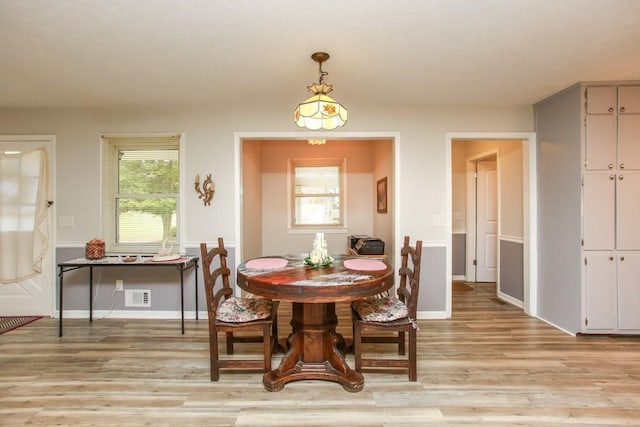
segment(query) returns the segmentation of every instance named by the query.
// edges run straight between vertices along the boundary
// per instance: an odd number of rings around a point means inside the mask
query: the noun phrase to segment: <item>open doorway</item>
[[[531,133],[510,133],[480,134],[464,133],[448,135],[450,153],[451,227],[451,256],[449,284],[456,280],[464,280],[472,282],[496,282],[496,297],[522,308],[527,313],[535,316],[536,281],[535,230],[535,135]],[[447,302],[449,307],[451,293],[447,291]]]
[[[236,157],[238,174],[236,178],[237,195],[236,206],[240,214],[236,219],[235,262],[239,263],[248,258],[279,253],[297,254],[307,252],[317,230],[296,229],[290,225],[290,191],[287,187],[288,177],[287,164],[290,159],[301,158],[346,158],[346,204],[345,225],[342,229],[323,230],[330,250],[337,254],[346,253],[348,235],[361,234],[377,237],[385,242],[385,253],[390,262],[396,264],[399,228],[397,221],[399,205],[395,196],[399,190],[398,158],[398,135],[367,132],[336,136],[326,135],[326,145],[310,145],[307,140],[324,136],[316,133],[311,134],[299,132],[276,134],[236,133]],[[376,182],[387,177],[387,212],[378,212],[376,204]]]

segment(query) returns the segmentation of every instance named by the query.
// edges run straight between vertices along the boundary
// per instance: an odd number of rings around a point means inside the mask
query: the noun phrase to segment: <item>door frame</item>
[[[244,139],[281,140],[301,140],[315,138],[321,138],[335,140],[355,140],[378,139],[391,140],[393,145],[393,189],[389,189],[389,194],[393,195],[388,200],[388,204],[393,216],[393,239],[395,248],[402,248],[402,238],[400,222],[401,214],[401,204],[398,199],[401,192],[400,145],[400,133],[391,131],[387,132],[377,131],[334,132],[284,131],[236,131],[234,135],[234,208],[237,213],[234,218],[235,248],[235,270],[243,260],[242,250],[243,234],[243,186],[242,177],[243,173],[242,154],[242,143]],[[394,265],[399,266],[401,261],[400,250],[395,250],[393,255]],[[241,296],[241,289],[236,287],[235,292],[236,296]]]
[[[500,172],[499,149],[493,149],[485,152],[474,155],[465,159],[466,169],[466,177],[465,181],[466,187],[466,248],[475,248],[475,251],[466,250],[465,269],[465,279],[472,282],[476,281],[477,266],[473,265],[473,260],[477,258],[477,248],[476,207],[477,189],[475,183],[473,164],[488,158],[495,157],[496,165],[496,171],[498,179],[496,184],[498,225],[497,229],[498,239],[501,233],[500,228],[501,222],[500,213],[501,201],[500,186],[498,185],[500,180]],[[500,267],[499,263],[500,257],[500,245],[498,244],[496,250],[497,263],[496,280],[496,290],[499,291],[499,287]],[[470,274],[471,270],[474,273]]]
[[[47,267],[42,269],[49,272],[49,277],[42,275],[43,286],[50,285],[52,290],[50,297],[51,299],[47,305],[49,308],[49,312],[43,314],[53,317],[57,315],[56,299],[57,291],[57,287],[55,261],[56,257],[55,253],[56,247],[56,225],[55,221],[56,217],[56,184],[55,180],[56,174],[56,153],[55,149],[56,135],[20,135],[2,134],[0,137],[0,143],[10,143],[10,142],[38,144],[47,148],[48,160],[48,167],[50,178],[50,200],[55,202],[48,208],[49,236],[49,244],[48,251],[50,252],[49,256],[43,259]]]
[[[447,261],[446,278],[448,285],[446,289],[446,311],[447,317],[451,317],[452,307],[452,208],[452,140],[480,140],[484,139],[499,140],[523,140],[522,156],[523,174],[523,250],[524,313],[537,318],[537,303],[538,295],[537,270],[537,165],[536,150],[537,144],[535,132],[448,132],[445,136],[446,164],[445,164],[447,184],[446,196],[449,218],[446,222],[447,246]]]

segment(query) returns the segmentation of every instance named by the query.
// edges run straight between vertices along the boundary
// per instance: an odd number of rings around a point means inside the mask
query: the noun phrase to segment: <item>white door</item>
[[[614,251],[603,252],[590,251],[585,253],[585,261],[586,305],[586,328],[589,330],[598,330],[603,331],[616,329],[617,321],[617,303],[618,299],[616,283],[616,263]]]
[[[495,160],[482,160],[477,162],[477,206],[476,210],[477,220],[476,232],[477,236],[476,241],[476,260],[477,264],[476,273],[476,282],[496,282],[497,274],[497,248],[498,220],[497,169]]]
[[[583,228],[584,250],[611,250],[615,249],[615,244],[616,228],[615,221],[616,211],[615,207],[616,203],[616,173],[607,171],[605,172],[589,172],[584,174],[583,181]]]
[[[0,284],[0,314],[7,316],[30,315],[44,315],[49,316],[53,314],[55,305],[55,288],[56,284],[53,263],[53,240],[52,219],[54,218],[53,207],[49,207],[47,213],[48,243],[44,257],[40,274],[18,282]],[[46,169],[49,176],[49,194],[46,200],[52,200],[51,195],[53,184],[52,162],[54,137],[28,137],[0,136],[0,151],[29,151],[41,147],[46,150],[48,162]]]
[[[640,250],[640,226],[638,226],[638,220],[640,216],[640,172],[636,171],[621,171],[617,176],[616,192],[617,200],[616,218],[617,246],[617,250]]]
[[[633,252],[618,252],[618,257],[617,261],[618,269],[618,327],[622,330],[640,330],[640,311],[637,306],[640,299],[640,282],[637,277],[640,277],[640,252],[635,251]]]

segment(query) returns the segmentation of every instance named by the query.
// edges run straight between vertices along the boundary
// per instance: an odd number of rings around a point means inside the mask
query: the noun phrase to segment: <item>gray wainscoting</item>
[[[456,233],[452,235],[452,276],[466,276],[466,233]]]
[[[522,302],[524,301],[524,275],[523,271],[524,261],[523,257],[524,251],[524,244],[500,239],[500,292]]]
[[[179,271],[174,267],[121,267],[94,268],[93,279],[94,310],[111,310],[113,305],[113,311],[165,311],[174,313],[180,311],[180,278]],[[64,310],[88,310],[89,298],[89,269],[83,268],[64,273]],[[206,311],[205,295],[202,274],[199,261],[199,267],[197,272],[191,269],[184,272],[184,305],[185,313],[190,312],[189,317],[193,317],[195,306],[194,274],[198,274],[198,310]],[[114,297],[115,281],[119,279],[124,280],[124,289],[139,289],[151,291],[151,307],[124,307],[124,292],[116,292]],[[65,247],[56,249],[56,263],[77,258],[84,256],[84,248],[73,248]],[[228,265],[233,269],[235,262],[235,249],[227,246],[229,252]],[[200,252],[199,248],[186,248],[186,254],[200,257]],[[235,285],[235,275],[231,276],[231,282]],[[58,308],[58,298],[55,303]],[[56,288],[60,287],[57,281]]]
[[[422,253],[420,289],[418,297],[418,311],[423,312],[429,311],[442,312],[446,310],[446,278],[446,247],[442,246],[433,247],[427,246],[423,246]]]
[[[180,304],[179,271],[169,266],[160,268],[156,267],[145,268],[122,267],[94,268],[93,287],[95,301],[94,310],[110,310],[113,302],[113,310],[118,312],[127,311],[137,312],[144,311],[166,311],[170,313],[180,312]],[[418,311],[431,311],[442,312],[446,310],[446,289],[443,285],[446,281],[446,247],[423,247],[421,270],[421,282],[418,306]],[[64,310],[88,310],[89,298],[89,270],[84,268],[78,270],[66,272],[64,276]],[[124,307],[124,292],[118,292],[112,297],[117,279],[123,279],[125,289],[136,289],[151,290],[151,307]],[[184,272],[184,299],[185,317],[193,319],[195,306],[194,282],[194,270],[189,270]],[[56,263],[84,256],[84,247],[64,247],[56,249]],[[201,268],[197,270],[198,278],[198,308],[200,312],[206,311],[204,287]],[[228,265],[233,269],[235,265],[235,248],[227,246],[229,252]],[[200,249],[191,247],[186,249],[186,254],[200,257]],[[236,278],[234,273],[230,279],[234,287]],[[140,317],[140,313],[136,313],[136,317]],[[55,303],[58,307],[58,298]]]

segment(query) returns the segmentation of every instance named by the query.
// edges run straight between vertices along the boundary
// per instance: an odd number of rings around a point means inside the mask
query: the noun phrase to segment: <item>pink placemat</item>
[[[378,260],[364,259],[358,259],[348,259],[344,261],[344,266],[349,269],[363,271],[377,271],[386,269],[386,264],[383,262]]]
[[[277,269],[282,268],[286,266],[288,262],[288,260],[281,258],[259,258],[250,260],[246,264],[246,268],[251,269]]]

